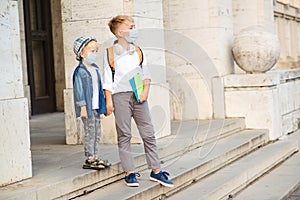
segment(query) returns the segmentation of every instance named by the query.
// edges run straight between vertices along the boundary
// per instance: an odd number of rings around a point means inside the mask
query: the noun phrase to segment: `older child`
[[[76,117],[81,117],[84,125],[85,135],[84,144],[84,148],[86,159],[83,165],[83,169],[93,169],[100,170],[111,165],[107,160],[102,160],[98,157],[99,153],[101,131],[100,120],[100,114],[106,114],[106,105],[99,72],[97,65],[95,64],[97,57],[97,53],[98,49],[97,40],[92,37],[83,36],[76,39],[74,43],[73,49],[79,64],[75,70],[73,76],[73,81],[74,103],[75,107]]]
[[[114,111],[118,140],[119,154],[122,167],[125,172],[125,181],[128,186],[139,186],[134,169],[133,159],[131,153],[131,118],[133,117],[136,123],[143,142],[148,166],[152,170],[150,174],[150,180],[156,181],[167,187],[174,187],[172,181],[168,180],[168,173],[161,171],[153,125],[152,124],[147,100],[151,81],[149,70],[145,58],[142,54],[141,49],[135,46],[133,42],[137,37],[134,21],[130,16],[115,16],[108,24],[111,31],[117,38],[117,40],[112,48],[107,49],[107,51],[104,56],[104,65],[103,86],[106,99],[107,112],[106,115],[110,115]],[[140,94],[138,103],[131,86],[129,80],[138,73],[140,74],[143,81],[143,92]],[[112,56],[115,58],[110,62]]]

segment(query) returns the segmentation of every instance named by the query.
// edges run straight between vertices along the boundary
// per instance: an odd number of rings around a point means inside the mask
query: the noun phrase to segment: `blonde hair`
[[[92,40],[90,41],[83,47],[81,52],[80,53],[80,60],[82,60],[82,54],[88,50],[89,49],[93,48],[97,51],[98,51],[99,45],[96,40]]]
[[[90,40],[84,48],[87,48],[85,47],[90,48],[94,48],[98,49],[99,47],[98,43],[96,42],[98,41],[92,40],[91,41]]]
[[[132,17],[125,15],[119,15],[115,17],[110,20],[108,24],[109,27],[111,32],[114,34],[117,34],[115,33],[117,29],[118,29],[120,25],[126,21],[134,22],[134,19]]]

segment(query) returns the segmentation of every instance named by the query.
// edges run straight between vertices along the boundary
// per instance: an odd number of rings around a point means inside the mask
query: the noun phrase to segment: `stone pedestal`
[[[229,75],[224,77],[225,93],[225,105],[226,117],[244,117],[245,119],[247,128],[264,129],[269,129],[269,139],[274,140],[284,135],[292,132],[298,129],[298,124],[300,116],[300,92],[294,89],[300,87],[300,70],[273,70],[275,71],[270,71],[264,74],[237,74]]]
[[[24,96],[23,86],[20,43],[21,39],[20,35],[18,1],[8,0],[2,0],[0,6],[0,11],[2,14],[0,18],[0,33],[1,31],[0,46],[1,51],[0,58],[0,110],[0,118],[1,130],[0,139],[1,143],[0,148],[0,170],[1,174],[0,179],[0,186],[23,180],[32,176],[31,154],[30,147],[29,126],[28,107],[27,100]]]

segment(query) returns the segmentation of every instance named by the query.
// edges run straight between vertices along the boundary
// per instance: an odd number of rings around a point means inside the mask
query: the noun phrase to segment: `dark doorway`
[[[30,87],[31,103],[32,115],[36,114],[47,113],[56,111],[55,92],[54,66],[53,55],[52,37],[51,20],[51,11],[50,0],[24,0],[24,11],[26,46],[27,61],[28,77]]]

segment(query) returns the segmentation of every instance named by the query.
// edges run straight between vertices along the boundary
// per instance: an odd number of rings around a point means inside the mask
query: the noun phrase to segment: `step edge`
[[[64,192],[60,195],[56,195],[52,197],[54,198],[58,198],[62,197],[67,196],[73,197],[75,195],[70,195],[73,193],[77,195],[79,190],[83,191],[89,188],[95,189],[122,179],[124,178],[120,178],[115,180],[114,178],[115,176],[119,176],[121,177],[122,172],[115,174],[111,177],[108,177],[101,181],[95,180],[83,187],[75,188],[70,192]],[[236,119],[233,119],[236,121],[233,121],[224,127],[229,130],[225,132],[225,136],[223,132],[222,133],[223,137],[219,138],[213,138],[216,139],[220,139],[225,138],[229,136],[244,130],[243,127],[245,126],[244,119],[240,118]],[[43,193],[43,191],[49,191],[49,188],[53,188],[52,187],[56,188],[56,186],[61,184],[61,182],[57,183],[59,184],[52,184],[52,183],[38,187],[38,189],[27,190],[26,192],[30,193],[30,196],[34,195],[35,196],[40,196],[39,194]],[[80,179],[85,176],[89,176],[97,172],[90,172],[90,173],[74,177],[71,177],[67,182],[71,183],[77,179]],[[188,150],[190,151],[201,146],[206,145],[216,140],[210,140],[212,141],[206,143],[198,142],[192,146],[194,147]],[[146,167],[146,162],[142,161],[141,165],[137,164],[135,169],[143,169],[145,165]],[[24,198],[24,197],[23,193],[13,195],[12,199]],[[140,159],[144,160],[144,154],[142,154],[135,157],[134,158],[135,161]],[[161,158],[162,161],[171,159],[173,158],[169,155]],[[175,153],[173,157],[182,154],[182,151],[179,151]],[[218,128],[213,130],[212,132],[215,132],[225,128],[223,127],[222,128]],[[120,168],[120,163],[116,163],[113,167],[116,168],[114,167]],[[109,180],[113,180],[114,181],[109,181]],[[66,178],[63,182],[65,182]],[[231,128],[234,127],[234,129]],[[108,181],[108,183],[105,182]],[[95,187],[92,186],[95,185]]]
[[[253,176],[249,178],[249,176],[245,183],[240,184],[229,192],[229,194],[228,193],[219,198],[220,199],[228,199],[229,195],[231,196],[234,197],[237,193],[256,180],[260,177],[262,176],[270,170],[271,170],[275,167],[283,162],[294,153],[298,149],[293,146],[295,145],[290,145],[290,148],[282,153],[278,159],[277,159],[268,166],[264,167],[263,168],[263,164],[260,165],[262,165],[262,169],[261,169]],[[243,176],[243,174],[248,172],[252,170],[247,171],[240,175],[241,176]],[[206,198],[209,199],[211,198]],[[209,196],[208,194],[207,196]]]
[[[162,196],[170,196],[170,195],[186,186],[186,182],[188,184],[194,181],[195,177],[191,179],[185,179],[185,183],[176,184],[177,179],[183,178],[181,177],[184,176],[188,176],[188,174],[195,170],[200,170],[201,172],[200,168],[206,168],[207,165],[211,165],[212,163],[210,162],[216,162],[220,159],[219,158],[225,155],[231,154],[235,154],[236,150],[239,148],[244,148],[246,149],[242,152],[237,153],[237,155],[232,155],[232,160],[229,161],[232,162],[237,159],[248,153],[259,146],[265,144],[264,135],[266,134],[261,134],[244,143],[236,148],[231,150],[228,152],[226,152],[210,161],[199,165],[192,169],[184,173],[177,176],[172,177],[172,181],[174,182],[175,186],[174,188],[165,188],[163,189],[163,193],[161,193],[157,195],[157,190],[156,192],[156,196],[150,198],[156,199],[154,198],[158,198]],[[199,174],[197,177],[199,179],[208,175],[228,164],[228,159],[225,160],[227,161],[222,162],[218,162],[222,164],[217,165],[213,164],[213,165],[218,166],[217,167],[206,173]],[[153,192],[152,190],[159,186],[159,184],[155,184],[147,188],[139,193],[134,195],[130,197],[127,198],[130,199],[137,199],[137,197],[141,194],[146,192],[152,194]],[[257,140],[261,141],[252,146],[253,140]]]
[[[236,180],[243,179],[239,177],[243,177],[246,173],[248,175],[251,170],[251,167],[250,167],[244,171],[228,181],[219,186],[217,186],[215,190],[208,193],[204,196],[201,197],[201,199],[227,199],[235,196],[235,194],[242,190],[244,188],[249,184],[250,184],[262,175],[266,173],[269,170],[275,167],[279,164],[283,162],[294,153],[296,152],[298,148],[294,143],[290,143],[287,150],[285,150],[279,149],[280,155],[279,154],[280,159],[271,158],[270,160],[271,164],[266,167],[264,167],[266,163],[260,163],[261,165],[259,172],[255,173],[256,174],[246,181],[239,181],[239,183],[235,183]],[[229,184],[230,181],[234,182],[234,184]],[[231,192],[226,192],[226,194],[222,191],[229,191]],[[221,195],[218,193],[222,193]],[[216,176],[218,175],[213,174]]]
[[[226,129],[225,136],[224,136],[220,138],[215,138],[209,142],[205,143],[202,143],[202,141],[198,142],[190,147],[189,146],[188,151],[184,151],[184,149],[178,151],[174,153],[170,154],[166,156],[160,157],[161,162],[165,162],[179,155],[181,155],[193,150],[202,146],[207,145],[213,142],[217,139],[222,139],[239,132],[244,131],[244,129],[242,129],[244,123],[244,119],[242,119],[238,118],[237,120],[233,121],[225,126],[227,130]],[[75,196],[70,194],[74,193],[78,193],[79,189],[81,191],[87,190],[85,189],[89,188],[93,190],[104,186],[108,184],[102,184],[103,181],[95,181],[94,183],[87,185],[83,188],[78,188],[68,193],[61,195],[62,196],[66,196],[77,197]],[[135,162],[136,170],[142,170],[147,168],[147,165],[144,156],[146,154],[142,154],[135,157],[134,158]],[[225,128],[223,126],[222,128],[218,128],[213,130],[212,132],[215,132]],[[137,159],[145,160],[140,162],[136,162]],[[256,131],[260,131],[264,132],[260,135],[262,135],[265,133],[263,130],[258,130]],[[124,179],[122,175],[122,178],[119,179],[120,180]],[[123,174],[122,172],[117,175],[119,175]],[[162,151],[169,151],[166,149]],[[223,131],[221,135],[224,135]],[[118,166],[121,163],[117,163]],[[119,180],[116,180],[111,183],[117,181]],[[58,198],[60,197],[56,197],[54,198]],[[143,164],[138,164],[141,163]]]

